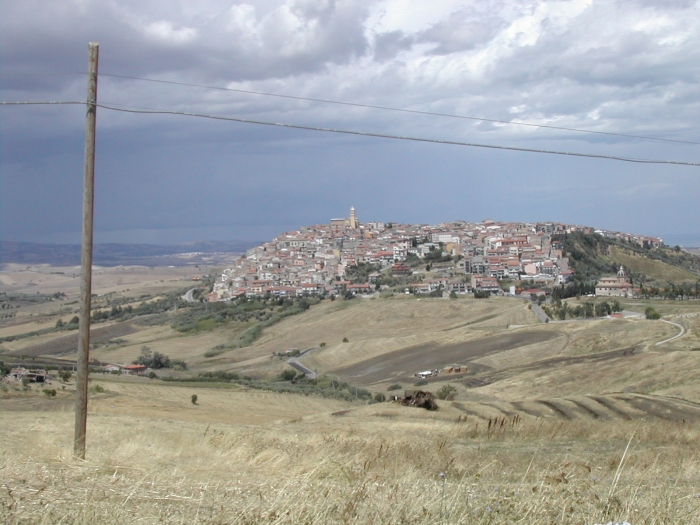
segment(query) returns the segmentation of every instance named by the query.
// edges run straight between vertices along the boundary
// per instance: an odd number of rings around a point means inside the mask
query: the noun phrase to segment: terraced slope
[[[569,397],[520,401],[474,402],[451,402],[450,406],[468,415],[485,419],[521,417],[554,418],[570,421],[577,420],[630,420],[654,418],[670,421],[689,421],[700,420],[700,405],[686,400],[667,397],[636,394],[621,394],[574,396]]]

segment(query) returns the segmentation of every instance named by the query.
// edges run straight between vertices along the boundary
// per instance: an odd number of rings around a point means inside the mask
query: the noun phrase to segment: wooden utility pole
[[[87,422],[89,345],[90,341],[91,287],[93,243],[94,176],[97,90],[99,44],[90,42],[88,46],[89,59],[88,64],[87,107],[84,161],[83,212],[81,266],[80,308],[76,390],[74,444],[74,456],[85,459],[86,426]]]

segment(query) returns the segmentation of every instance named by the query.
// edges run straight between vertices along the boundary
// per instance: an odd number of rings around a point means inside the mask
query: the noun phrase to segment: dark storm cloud
[[[451,0],[430,4],[409,0],[262,0],[255,2],[220,0],[201,2],[83,0],[46,2],[32,1],[0,3],[0,94],[3,100],[79,100],[85,97],[85,77],[65,74],[85,72],[87,41],[99,41],[101,72],[448,113],[642,135],[656,135],[700,141],[700,7],[694,2],[493,1],[481,2]],[[691,197],[700,191],[700,179],[675,168],[637,166],[346,137],[181,117],[125,114],[98,110],[97,238],[128,240],[130,233],[181,240],[183,235],[249,236],[325,220],[354,204],[366,219],[436,222],[453,218],[551,219],[659,233],[674,229],[689,231],[700,217]],[[396,134],[618,155],[697,160],[697,148],[656,144],[637,140],[405,114],[119,79],[101,76],[98,98],[103,102]],[[1,108],[0,237],[62,239],[79,231],[84,107],[67,108]]]
[[[365,13],[361,3],[332,1],[321,2],[299,0],[267,12],[261,12],[248,5],[218,2],[197,13],[189,13],[186,5],[167,2],[152,2],[149,9],[140,9],[140,2],[44,2],[30,1],[3,4],[3,40],[12,45],[3,45],[0,56],[7,72],[18,73],[85,71],[84,49],[87,41],[99,41],[104,51],[100,66],[106,71],[136,75],[173,73],[194,75],[201,80],[245,80],[287,76],[317,71],[329,63],[344,63],[365,52],[367,45],[362,26]]]

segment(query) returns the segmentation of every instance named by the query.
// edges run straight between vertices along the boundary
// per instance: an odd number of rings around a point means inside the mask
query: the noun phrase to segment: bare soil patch
[[[33,357],[62,354],[77,351],[79,333],[75,332],[70,334],[38,344],[25,347],[20,349],[7,354],[14,357],[26,356],[27,357]],[[90,339],[91,343],[96,343],[105,342],[120,337],[134,333],[138,330],[129,323],[117,323],[111,325],[90,329]]]
[[[452,364],[465,364],[472,360],[497,352],[543,342],[559,337],[559,333],[543,330],[534,330],[500,334],[466,342],[443,345],[433,342],[395,351],[369,359],[350,366],[331,371],[355,382],[369,385],[380,381],[397,380],[411,381],[414,373],[424,370],[439,368]]]

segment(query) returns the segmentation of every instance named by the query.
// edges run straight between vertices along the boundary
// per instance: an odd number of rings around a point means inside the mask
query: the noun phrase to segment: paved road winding
[[[535,302],[531,302],[531,307],[532,311],[536,314],[542,323],[546,323],[549,319],[545,312],[544,312],[540,306],[540,305]]]
[[[656,343],[656,346],[658,346],[682,337],[685,333],[686,330],[681,324],[670,321],[664,320],[662,319],[661,321],[671,325],[675,326],[680,329],[680,332],[676,335],[672,337]]]
[[[308,368],[299,362],[298,359],[309,352],[320,347],[314,347],[305,350],[295,357],[290,358],[287,362],[290,366],[294,368],[298,371],[304,373],[307,379],[316,379],[318,374],[314,371]]]

